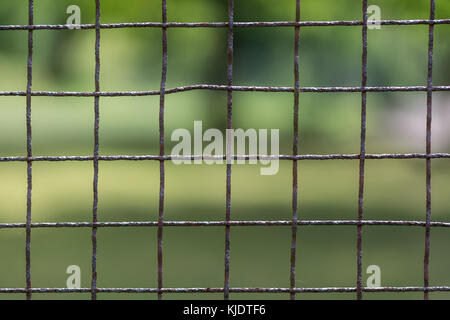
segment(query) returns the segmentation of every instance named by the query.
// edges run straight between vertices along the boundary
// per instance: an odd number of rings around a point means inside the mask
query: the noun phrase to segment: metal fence
[[[192,23],[168,22],[166,0],[162,0],[162,22],[101,24],[100,0],[95,0],[96,10],[95,24],[81,24],[80,29],[95,29],[95,92],[66,92],[32,91],[33,45],[33,34],[35,30],[67,30],[69,25],[34,25],[34,0],[29,0],[28,25],[0,25],[0,30],[27,30],[28,34],[27,91],[1,91],[0,96],[26,96],[27,157],[0,157],[0,162],[27,162],[27,208],[26,223],[0,223],[0,229],[20,228],[26,230],[26,288],[0,288],[0,293],[25,293],[28,300],[35,293],[91,293],[92,299],[97,299],[97,293],[156,293],[161,300],[164,293],[223,293],[226,300],[231,293],[287,293],[293,299],[300,293],[356,293],[357,299],[362,299],[364,292],[423,292],[425,300],[429,298],[429,292],[439,292],[450,291],[450,286],[429,286],[430,230],[434,227],[450,228],[450,222],[431,222],[431,165],[433,159],[450,158],[450,154],[431,152],[432,96],[435,91],[450,91],[450,86],[433,86],[433,46],[435,24],[450,24],[450,19],[435,19],[435,0],[430,0],[429,20],[380,20],[380,25],[429,25],[427,86],[383,86],[367,87],[368,25],[368,0],[362,0],[362,19],[354,21],[300,21],[301,1],[296,0],[296,21],[258,22],[234,22],[234,0],[228,0],[228,21]],[[227,128],[232,129],[232,91],[291,92],[294,96],[293,119],[293,155],[281,155],[278,159],[292,161],[292,221],[233,221],[231,213],[232,164],[227,164],[226,175],[225,221],[164,221],[165,162],[174,159],[205,159],[205,156],[177,157],[165,155],[164,142],[165,135],[164,121],[165,95],[192,90],[219,90],[227,92]],[[161,28],[163,56],[160,91],[102,92],[100,84],[100,40],[101,30],[119,28]],[[327,154],[323,155],[299,154],[299,97],[301,92],[361,92],[361,134],[359,154]],[[425,229],[424,282],[423,287],[386,287],[372,288],[362,286],[362,232],[364,226],[392,226],[421,227]],[[426,161],[426,210],[423,221],[364,220],[363,208],[366,159],[422,159]],[[224,286],[220,288],[167,288],[163,286],[163,227],[192,227],[224,226],[225,230]],[[256,288],[230,287],[229,281],[230,269],[230,228],[241,226],[290,226],[292,235],[291,247],[290,288]],[[321,26],[362,26],[362,80],[360,87],[300,87],[300,29]],[[92,161],[94,166],[93,191],[92,222],[32,223],[32,164],[38,161]],[[426,152],[422,154],[366,154],[366,109],[368,92],[427,92]],[[97,213],[98,195],[98,178],[99,162],[104,161],[160,161],[160,185],[158,221],[126,222],[99,222]],[[33,96],[72,97],[93,97],[95,114],[94,137],[94,152],[92,156],[52,156],[34,157],[32,151],[32,126],[31,112]],[[97,229],[110,227],[157,227],[158,259],[158,288],[97,288]],[[300,288],[296,286],[296,246],[298,226],[356,226],[357,270],[355,287]],[[73,289],[61,288],[33,288],[31,278],[31,232],[32,228],[92,228],[92,280],[90,288]],[[294,37],[295,44],[294,67],[295,82],[293,87],[273,87],[233,86],[233,29],[248,27],[291,27],[295,30]],[[298,216],[298,162],[306,160],[359,160],[359,187],[357,220],[300,220]],[[130,155],[100,156],[99,149],[100,97],[145,96],[160,95],[159,123],[160,149],[159,155],[134,156]],[[228,32],[228,67],[226,85],[196,85],[166,89],[167,60],[168,56],[167,37],[169,28],[226,28]],[[272,156],[246,155],[245,159],[271,159]],[[226,155],[209,157],[216,159],[226,159]]]

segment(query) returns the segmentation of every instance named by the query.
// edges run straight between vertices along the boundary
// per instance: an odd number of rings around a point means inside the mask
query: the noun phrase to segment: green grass
[[[223,287],[224,233],[223,227],[166,227],[164,233],[164,285],[168,287]],[[291,229],[287,227],[233,227],[231,231],[231,272],[230,283],[232,287],[289,287],[290,244]],[[356,270],[356,228],[351,226],[327,227],[309,226],[299,228],[297,248],[297,277],[299,287],[354,286]],[[151,227],[101,228],[98,232],[98,287],[155,287],[157,278],[156,243],[156,229]],[[145,162],[109,162],[100,164],[99,221],[156,221],[158,205],[158,164]],[[34,167],[33,222],[76,221],[91,221],[91,197],[92,163],[36,163]],[[366,219],[424,219],[424,161],[378,161],[368,161],[367,176]],[[355,219],[357,199],[357,161],[300,162],[299,219]],[[225,212],[225,168],[221,166],[177,166],[167,163],[166,220],[223,220]],[[363,256],[364,269],[371,264],[380,265],[382,272],[382,286],[422,286],[424,229],[419,227],[364,227]],[[67,265],[77,264],[82,268],[82,287],[90,287],[91,234],[89,229],[32,229],[32,278],[34,287],[65,287]],[[282,161],[280,174],[270,177],[259,176],[257,166],[235,166],[233,173],[232,218],[236,220],[290,219],[291,165]],[[1,222],[23,222],[25,218],[25,164],[4,164],[0,165]],[[24,230],[0,230],[0,254],[6,258],[0,265],[0,287],[23,287],[25,282]],[[432,229],[431,280],[433,285],[446,285],[450,279],[447,271],[450,264],[445,245],[450,239],[445,229]],[[433,220],[447,220],[449,213],[447,196],[449,172],[446,162],[435,165]],[[288,298],[282,294],[233,294],[231,298],[270,299]],[[355,298],[350,294],[299,294],[297,298]],[[420,298],[420,294],[381,294],[367,294],[367,298]],[[166,294],[167,298],[221,298],[216,294]],[[135,295],[101,294],[100,298],[137,298],[154,299],[155,295]],[[34,295],[37,299],[53,298],[89,298],[89,295],[53,295]],[[444,294],[432,294],[436,298],[449,297]],[[21,295],[8,296],[4,298],[21,298]]]

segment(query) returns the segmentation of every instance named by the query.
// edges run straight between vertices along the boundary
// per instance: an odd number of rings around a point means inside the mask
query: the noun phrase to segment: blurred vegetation
[[[33,90],[65,91],[94,91],[94,30],[41,30],[34,33]],[[153,29],[114,29],[101,31],[101,91],[159,90],[161,71],[161,30]],[[360,93],[303,93],[300,104],[300,153],[358,153],[360,133]],[[310,27],[301,29],[300,77],[302,86],[358,86],[361,82],[361,27]],[[368,160],[364,218],[371,219],[420,220],[425,219],[425,162],[421,160]],[[168,287],[223,287],[224,228],[167,228],[164,232],[164,285]],[[93,151],[93,98],[32,97],[33,155],[91,155]],[[33,222],[90,221],[92,213],[92,163],[34,163],[33,168]],[[352,227],[300,227],[299,231],[297,276],[300,287],[354,286],[356,279],[356,229]],[[368,93],[368,153],[425,152],[426,93]],[[289,287],[290,228],[252,228],[232,227],[231,286]],[[369,32],[368,85],[426,85],[428,25],[414,26],[387,26]],[[155,221],[158,213],[159,167],[157,163],[100,163],[100,186],[99,220],[104,221]],[[238,85],[293,86],[294,33],[292,28],[244,28],[235,30],[234,83]],[[156,287],[156,230],[151,228],[99,229],[98,286],[103,287]],[[299,219],[355,219],[357,213],[358,161],[307,162],[300,162]],[[124,154],[158,154],[159,97],[101,98],[100,151],[101,155]],[[168,88],[202,83],[226,84],[226,29],[169,29]],[[225,168],[221,166],[177,166],[167,163],[166,220],[223,220],[225,212]],[[375,264],[381,266],[383,286],[422,286],[423,275],[424,229],[419,228],[365,227],[363,267]],[[34,287],[65,287],[67,265],[76,264],[82,268],[82,287],[90,286],[90,229],[58,230],[34,229],[32,233],[32,278]],[[279,175],[262,178],[256,166],[233,166],[232,219],[291,219],[291,163],[282,161]],[[292,153],[293,94],[237,92],[233,96],[233,125],[238,128],[280,128],[281,153]],[[195,91],[168,95],[166,99],[166,148],[170,151],[170,132],[176,128],[193,129],[193,120],[202,120],[204,128],[224,128],[226,123],[226,92]],[[0,31],[0,91],[26,90],[27,31]],[[0,163],[0,222],[25,222],[26,163]],[[26,155],[25,97],[0,97],[0,156]],[[0,230],[0,266],[0,287],[23,287],[25,282],[25,230]],[[102,0],[102,23],[161,21],[161,1],[136,1]],[[234,21],[270,21],[295,20],[295,0],[236,0]],[[168,0],[168,21],[227,21],[227,4],[225,0]],[[361,0],[302,0],[302,20],[361,20]],[[93,0],[38,0],[35,5],[35,24],[65,24],[67,19],[66,8],[72,4],[80,5],[83,23],[94,23],[95,9]],[[450,164],[445,159],[433,162],[433,221],[449,221]],[[450,285],[450,259],[447,248],[450,235],[446,229],[432,229],[431,285]],[[436,25],[433,85],[450,85],[450,25]],[[371,3],[381,6],[382,19],[428,19],[430,1],[378,0]],[[0,1],[0,24],[27,24],[27,1]],[[439,121],[442,112],[450,109],[450,95],[440,92],[434,94],[435,121]],[[450,18],[450,1],[436,0],[436,18]],[[421,298],[421,293],[397,294],[365,294],[366,298]],[[354,294],[299,295],[298,298],[354,298]],[[235,295],[231,298],[287,298],[287,295]],[[89,298],[89,295],[35,295],[36,298]],[[152,295],[100,295],[101,298],[156,298]],[[172,295],[166,298],[221,298],[221,295]],[[449,152],[450,143],[433,146],[433,152]],[[448,141],[449,130],[432,133],[441,140]],[[449,298],[448,294],[432,293],[431,298]],[[407,116],[415,118],[422,126],[407,121]],[[0,298],[24,298],[20,294]]]

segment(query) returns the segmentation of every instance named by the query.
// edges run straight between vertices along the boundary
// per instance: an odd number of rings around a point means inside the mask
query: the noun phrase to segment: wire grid
[[[425,300],[429,298],[429,292],[450,292],[450,286],[429,286],[430,231],[432,227],[450,228],[450,222],[431,222],[431,159],[450,159],[449,153],[431,153],[432,96],[434,91],[450,91],[450,86],[432,86],[434,26],[440,24],[450,24],[450,19],[435,19],[435,0],[430,0],[430,18],[426,20],[381,20],[380,25],[429,25],[427,86],[385,86],[367,87],[368,21],[368,0],[362,0],[362,20],[352,21],[301,21],[301,0],[296,0],[296,21],[255,22],[234,22],[234,0],[228,0],[228,22],[179,23],[167,21],[167,0],[162,0],[162,22],[101,24],[100,0],[95,0],[96,12],[95,24],[82,24],[80,29],[95,29],[95,92],[68,92],[32,91],[33,41],[33,30],[58,30],[69,29],[68,25],[34,25],[34,0],[29,0],[28,13],[29,25],[1,25],[0,30],[28,30],[27,91],[0,91],[0,96],[26,96],[27,157],[0,157],[0,162],[27,162],[27,208],[26,223],[0,223],[0,229],[26,228],[26,288],[0,288],[0,293],[25,293],[29,301],[34,293],[90,293],[93,300],[97,299],[97,293],[156,293],[161,300],[164,293],[223,293],[225,299],[229,299],[231,293],[288,293],[291,299],[302,293],[356,293],[356,299],[362,299],[364,292],[423,292]],[[226,213],[224,221],[164,221],[165,161],[191,159],[226,159],[229,155],[205,157],[201,155],[185,156],[165,156],[164,143],[164,117],[165,95],[191,90],[218,90],[227,91],[227,128],[232,129],[232,91],[289,92],[294,93],[293,124],[293,155],[282,155],[278,157],[250,155],[242,156],[230,155],[234,159],[276,159],[292,161],[292,221],[232,221],[231,216],[231,163],[226,166]],[[163,57],[161,75],[160,91],[102,92],[100,86],[100,39],[101,29],[113,29],[118,28],[161,28]],[[299,109],[301,92],[361,92],[361,134],[359,154],[329,154],[323,155],[299,154]],[[364,197],[365,159],[426,159],[426,217],[424,221],[364,220],[363,211]],[[364,287],[362,281],[362,230],[364,226],[400,226],[425,228],[424,287],[382,287],[378,288]],[[360,87],[301,87],[299,64],[300,28],[318,26],[362,26],[362,79]],[[292,228],[290,280],[290,288],[238,288],[229,286],[230,264],[230,228],[240,226],[288,226]],[[223,226],[225,230],[224,288],[164,288],[163,283],[163,227],[194,227]],[[38,161],[92,161],[94,166],[92,222],[32,223],[32,163]],[[99,222],[97,209],[98,201],[98,173],[100,161],[160,161],[160,188],[158,221],[124,222]],[[427,92],[426,153],[404,154],[366,154],[366,112],[368,92],[412,92]],[[357,271],[355,287],[296,288],[296,246],[298,226],[357,226]],[[35,157],[32,152],[31,101],[32,96],[77,97],[94,97],[94,156],[47,156]],[[156,227],[158,248],[158,288],[97,288],[97,229],[110,227]],[[293,27],[295,31],[294,74],[295,80],[294,87],[275,87],[233,86],[233,30],[239,27]],[[90,288],[71,289],[63,288],[33,288],[31,281],[31,232],[32,228],[92,228],[92,280]],[[357,220],[298,220],[298,160],[359,160],[359,179]],[[159,155],[146,155],[142,156],[124,155],[100,156],[99,149],[100,97],[160,95],[159,125],[160,149]],[[228,64],[226,85],[210,85],[204,84],[166,89],[167,61],[168,56],[167,39],[169,28],[228,28],[227,44]]]

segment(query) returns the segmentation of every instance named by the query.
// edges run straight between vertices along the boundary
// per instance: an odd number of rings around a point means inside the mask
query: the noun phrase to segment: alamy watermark
[[[251,164],[255,165],[259,162],[261,166],[260,171],[261,175],[274,175],[278,173],[279,167],[279,129],[270,129],[270,157],[268,151],[268,138],[269,130],[265,129],[246,129],[226,129],[225,140],[223,133],[219,129],[213,128],[203,131],[202,121],[194,121],[193,138],[189,130],[182,128],[174,130],[171,136],[171,140],[179,143],[174,146],[171,153],[173,163],[177,165],[184,164],[205,164],[209,165],[218,164],[223,164],[225,159],[227,164],[234,164],[236,159],[236,164]],[[224,157],[224,143],[226,147],[226,154]],[[204,142],[210,143],[204,147]],[[193,159],[193,156],[200,156]],[[244,157],[247,155],[251,157]]]
[[[381,29],[381,8],[377,5],[370,5],[367,10],[368,18],[368,29],[373,30],[373,29],[377,29],[377,30]]]
[[[370,275],[367,280],[367,287],[370,288],[381,287],[381,268],[377,265],[370,265],[367,269],[366,273]]]
[[[80,289],[81,287],[81,269],[79,266],[75,265],[69,265],[66,270],[66,274],[70,275],[67,279],[66,283],[66,287],[69,289]]]
[[[67,18],[67,19],[66,23],[69,29],[80,29],[81,27],[81,10],[79,6],[77,5],[71,5],[67,7],[66,13],[71,15]]]

